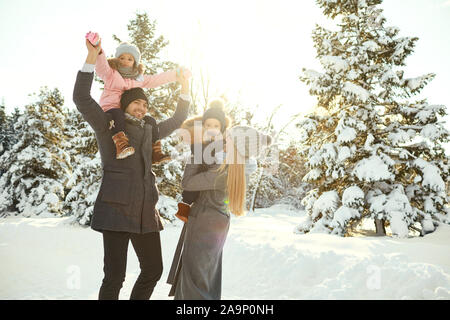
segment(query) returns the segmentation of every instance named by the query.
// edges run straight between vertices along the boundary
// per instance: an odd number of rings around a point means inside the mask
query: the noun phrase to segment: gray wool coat
[[[225,204],[226,196],[226,169],[222,174],[215,171],[221,166],[217,164],[209,165],[207,171],[200,172],[202,164],[186,164],[185,170],[182,181],[182,189],[189,191],[200,191],[199,196],[192,205],[187,223],[184,225],[175,254],[167,282],[173,285],[169,296],[175,295],[175,299],[202,300],[219,300],[221,296],[222,266],[222,253],[230,223],[230,215]],[[190,161],[193,162],[193,156]]]
[[[125,129],[131,145],[135,148],[135,154],[125,159],[117,160],[115,147],[109,127],[109,123],[112,118],[109,114],[104,112],[90,94],[94,74],[79,71],[77,77],[73,94],[73,100],[84,119],[88,122],[95,132],[103,167],[103,176],[101,186],[95,204],[91,224],[91,228],[97,231],[107,230],[142,234],[150,232],[158,232],[163,229],[158,210],[155,208],[159,195],[154,172],[152,170],[152,148],[153,142],[169,135],[178,128],[187,117],[190,103],[182,99],[178,100],[177,109],[172,117],[158,123],[156,132],[159,137],[153,137],[153,128],[149,121],[142,126],[135,122],[127,121]]]

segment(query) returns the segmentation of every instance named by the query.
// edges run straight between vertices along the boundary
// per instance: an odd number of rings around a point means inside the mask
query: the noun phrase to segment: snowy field
[[[433,233],[421,238],[404,239],[385,237],[364,237],[342,238],[337,236],[318,234],[299,235],[293,231],[303,218],[303,212],[295,212],[284,206],[275,206],[267,209],[260,209],[241,218],[233,217],[223,256],[223,299],[430,299],[450,299],[450,226],[442,225]],[[32,218],[10,217],[0,220],[0,299],[96,299],[103,275],[103,250],[101,234],[90,229],[71,224],[71,219],[44,217]],[[170,225],[166,224],[161,236],[164,261],[164,273],[154,292],[152,299],[168,299],[169,286],[166,281],[171,261],[181,229],[181,223]],[[138,261],[130,243],[126,279],[120,295],[120,299],[128,299],[133,285],[139,273]]]

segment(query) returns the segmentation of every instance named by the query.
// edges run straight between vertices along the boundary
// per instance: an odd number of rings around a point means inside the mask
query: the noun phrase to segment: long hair
[[[229,210],[236,216],[242,216],[246,213],[245,209],[246,199],[246,183],[245,168],[245,164],[242,163],[238,163],[238,153],[236,148],[233,143],[233,163],[228,164],[227,187],[228,202]],[[219,172],[224,172],[227,165],[225,161],[218,169]],[[231,146],[227,146],[228,149]]]
[[[107,61],[110,67],[115,70],[118,71],[119,67],[119,59],[117,58],[108,58]],[[138,65],[134,61],[133,67],[133,71],[138,71],[139,74],[144,74],[145,70],[145,66],[142,63]]]

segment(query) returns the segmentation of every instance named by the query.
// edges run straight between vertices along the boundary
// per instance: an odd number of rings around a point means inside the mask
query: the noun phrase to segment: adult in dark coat
[[[169,135],[180,126],[187,117],[190,103],[189,93],[189,82],[181,72],[177,80],[182,87],[176,110],[172,117],[158,123],[152,118],[146,115],[148,104],[147,99],[142,89],[133,88],[124,92],[121,102],[127,118],[125,128],[131,144],[135,149],[135,154],[125,159],[116,159],[116,150],[109,127],[112,118],[104,112],[90,94],[95,63],[101,47],[93,47],[87,40],[88,55],[84,66],[77,76],[73,96],[77,108],[95,132],[103,167],[103,180],[96,200],[90,228],[103,233],[104,251],[104,271],[105,275],[99,294],[99,299],[117,299],[125,277],[128,244],[130,239],[140,262],[141,273],[135,284],[130,299],[149,299],[157,282],[162,275],[162,259],[159,233],[163,228],[156,206],[159,196],[154,173],[152,169],[152,143]]]
[[[221,300],[222,280],[222,255],[230,224],[230,213],[240,216],[244,214],[246,187],[251,172],[250,157],[258,157],[264,148],[271,143],[271,138],[255,129],[247,126],[235,126],[227,130],[224,148],[226,155],[222,162],[218,159],[217,163],[208,165],[206,171],[202,170],[203,163],[195,164],[195,155],[191,156],[190,162],[186,164],[181,187],[186,191],[198,191],[199,195],[191,207],[189,217],[182,230],[175,253],[167,282],[172,285],[169,295],[174,295],[174,300]]]

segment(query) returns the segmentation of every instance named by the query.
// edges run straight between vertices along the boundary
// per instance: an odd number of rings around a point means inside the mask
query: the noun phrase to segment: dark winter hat
[[[135,46],[131,44],[126,42],[122,42],[116,49],[115,58],[119,58],[121,55],[127,53],[127,54],[131,54],[134,58],[136,65],[139,65],[140,63],[141,54],[139,49]]]
[[[236,148],[239,153],[244,159],[248,159],[251,157],[257,157],[261,155],[263,149],[271,144],[272,140],[270,136],[263,133],[254,128],[247,126],[238,125],[233,127],[228,130],[228,133],[232,140]]]
[[[124,91],[121,97],[120,101],[120,105],[122,110],[125,111],[129,104],[135,100],[140,99],[145,100],[148,105],[148,100],[143,89],[139,87],[136,87],[131,89]]]
[[[223,109],[224,107],[224,103],[222,99],[214,99],[209,103],[209,107],[204,113],[202,119],[203,124],[206,120],[211,118],[216,119],[221,123],[221,130],[222,134],[225,131],[226,127],[226,117],[225,113]]]

